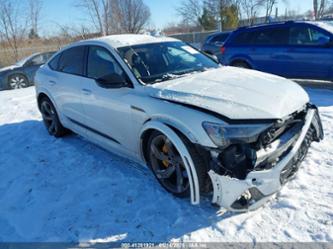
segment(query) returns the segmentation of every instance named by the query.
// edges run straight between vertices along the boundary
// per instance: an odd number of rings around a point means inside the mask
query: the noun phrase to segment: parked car
[[[324,22],[297,22],[289,21],[289,22],[241,28],[232,33],[217,56],[222,63],[221,64],[253,69],[278,75],[289,78],[302,79],[333,80],[333,26]]]
[[[143,165],[148,165],[162,186],[171,193],[180,197],[190,197],[193,204],[199,204],[201,193],[213,190],[213,202],[230,210],[245,211],[258,208],[294,176],[300,164],[305,157],[312,141],[320,141],[323,137],[323,130],[317,108],[310,104],[308,95],[299,85],[283,78],[254,71],[222,66],[197,50],[178,40],[170,38],[158,38],[142,35],[117,35],[74,43],[53,56],[50,61],[39,69],[36,75],[36,89],[38,106],[49,134],[59,138],[71,130],[107,149],[127,157]]]
[[[214,55],[219,53],[221,48],[224,44],[224,43],[227,39],[230,36],[231,32],[219,32],[208,36],[205,41],[201,49],[204,52],[211,55]]]
[[[0,69],[0,90],[11,89],[24,88],[33,85],[33,81],[35,74],[39,67],[45,63],[55,52],[46,52],[44,53],[37,53],[30,56],[19,61],[14,65]]]

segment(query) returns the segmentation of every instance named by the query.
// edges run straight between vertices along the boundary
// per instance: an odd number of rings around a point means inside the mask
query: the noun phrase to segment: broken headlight
[[[215,144],[220,147],[225,148],[231,144],[242,143],[252,143],[257,141],[260,134],[271,126],[271,124],[238,124],[234,125],[226,124],[220,124],[208,122],[204,122],[202,125],[208,135]]]

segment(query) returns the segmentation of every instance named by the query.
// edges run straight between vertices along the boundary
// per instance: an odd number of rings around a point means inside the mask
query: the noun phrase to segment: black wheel
[[[190,186],[187,172],[183,161],[181,156],[174,145],[172,143],[165,135],[156,131],[152,133],[152,134],[148,142],[148,154],[149,164],[154,174],[162,186],[169,192],[173,194],[178,197],[186,197],[190,196]],[[207,174],[207,171],[200,157],[197,153],[192,150],[189,150],[190,153],[195,166],[198,177],[201,192],[205,187]],[[187,141],[185,144],[188,147]]]
[[[11,89],[16,89],[25,88],[29,86],[29,82],[27,78],[24,75],[20,74],[14,74],[8,77],[8,88]]]
[[[232,62],[232,66],[241,68],[250,69],[251,69],[250,65],[248,63],[241,61],[237,61],[233,63]]]
[[[50,135],[57,137],[61,137],[67,134],[68,130],[62,126],[62,125],[59,120],[58,116],[54,107],[52,103],[49,99],[45,97],[40,102],[40,111],[41,111],[44,123]]]

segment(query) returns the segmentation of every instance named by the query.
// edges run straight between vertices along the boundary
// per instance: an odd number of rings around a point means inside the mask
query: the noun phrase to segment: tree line
[[[100,36],[123,33],[138,33],[142,32],[149,21],[151,15],[149,7],[141,0],[73,0],[73,7],[77,8],[83,15],[86,19],[78,27],[71,24],[62,24],[56,23],[59,28],[59,33],[54,36],[56,40],[59,36],[78,37],[85,38],[92,34],[95,36]],[[15,60],[19,59],[19,50],[23,41],[39,39],[41,35],[42,17],[48,13],[43,13],[43,0],[0,0],[0,46],[7,50],[10,49]]]
[[[278,6],[281,2],[287,4],[289,0],[182,0],[181,4],[177,7],[176,11],[182,19],[181,25],[194,30],[214,30],[220,27],[225,30],[233,29],[238,27],[241,19],[245,25],[253,25],[256,19],[259,15],[264,16],[264,22],[270,22],[271,19],[278,16]],[[332,10],[332,0],[313,0],[313,10],[310,11],[313,18],[317,20],[322,18],[327,12]]]

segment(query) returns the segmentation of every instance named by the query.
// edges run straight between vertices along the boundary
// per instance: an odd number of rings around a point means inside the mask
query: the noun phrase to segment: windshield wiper
[[[161,78],[159,78],[152,82],[152,83],[156,83],[169,80],[179,78],[184,76],[180,75],[179,75],[168,73],[163,75],[162,74]]]
[[[168,73],[161,75],[161,76],[154,80],[150,83],[148,84],[153,84],[165,81],[179,78],[184,77],[185,77],[188,75],[195,73],[203,72],[208,70],[208,68],[203,68],[199,69],[192,69],[180,71],[178,72]]]
[[[198,69],[190,69],[177,72],[174,72],[175,75],[184,75],[196,73],[204,72],[208,70],[208,68],[202,68]]]

